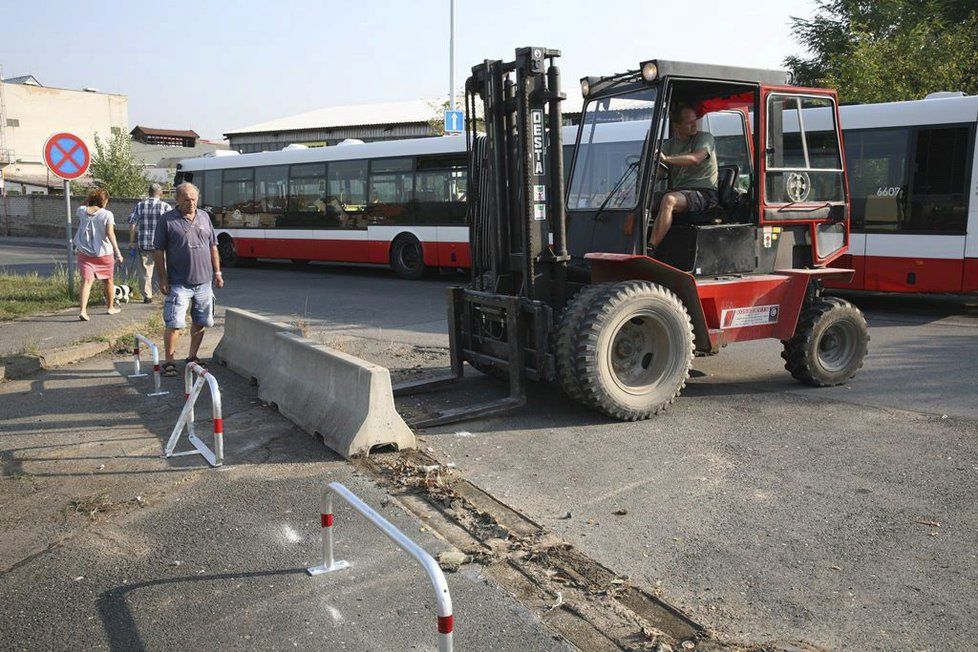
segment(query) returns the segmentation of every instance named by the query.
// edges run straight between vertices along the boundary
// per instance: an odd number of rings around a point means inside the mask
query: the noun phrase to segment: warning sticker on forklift
[[[534,202],[546,202],[546,186],[542,184],[534,184]]]
[[[774,324],[778,321],[780,310],[780,305],[767,305],[763,306],[746,307],[723,310],[721,314],[721,328],[725,329]]]
[[[539,221],[546,220],[546,205],[544,204],[538,203],[534,205],[534,220]]]

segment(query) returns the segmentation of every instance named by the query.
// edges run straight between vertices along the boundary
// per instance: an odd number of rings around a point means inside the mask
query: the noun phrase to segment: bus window
[[[203,188],[201,192],[201,207],[206,211],[210,213],[216,224],[223,225],[220,221],[222,214],[222,172],[219,170],[209,170],[199,174],[203,183]]]
[[[412,159],[408,158],[374,160],[370,162],[368,217],[371,224],[381,224],[406,218],[408,211],[408,204],[413,198],[413,184]]]
[[[222,190],[223,200],[221,225],[235,227],[262,227],[254,210],[254,168],[234,168],[223,171]]]
[[[322,163],[291,165],[289,175],[288,208],[284,217],[278,220],[277,226],[302,227],[311,228],[328,226],[326,218],[327,199],[326,194],[326,165]]]
[[[913,174],[909,206],[909,217],[906,227],[910,231],[965,234],[966,230],[968,207],[967,197],[970,174],[968,156],[973,142],[970,127],[962,126],[947,127],[926,127],[917,129]]]
[[[368,164],[366,160],[345,161],[331,162],[328,167],[328,193],[330,197],[330,203],[334,210],[340,213],[340,224],[348,228],[366,228],[366,221],[363,215],[367,202],[367,170]]]
[[[275,226],[279,216],[285,212],[287,206],[288,168],[284,166],[260,167],[255,170],[255,198],[256,210],[259,216],[259,223],[267,228]]]
[[[881,129],[847,131],[845,135],[845,150],[851,198],[852,228],[856,231],[872,231],[891,232],[899,230],[904,220],[904,198],[907,186],[907,165],[909,138],[909,128],[887,128]]]
[[[418,161],[418,169],[415,176],[415,195],[417,210],[416,218],[419,223],[444,223],[463,224],[466,210],[465,201],[467,190],[467,174],[464,159],[427,158],[421,157]]]

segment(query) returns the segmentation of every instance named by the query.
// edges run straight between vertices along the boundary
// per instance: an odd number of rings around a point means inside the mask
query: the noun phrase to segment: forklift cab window
[[[568,195],[568,209],[632,209],[637,204],[640,161],[643,147],[649,130],[655,101],[655,89],[643,89],[633,93],[590,101],[586,104]]]
[[[834,103],[832,98],[773,94],[768,97],[766,166],[766,200],[768,204],[787,204],[835,203],[845,201],[842,166],[838,137],[836,132]],[[800,213],[794,216],[788,211],[781,211],[781,218],[802,217],[812,218],[811,214]]]

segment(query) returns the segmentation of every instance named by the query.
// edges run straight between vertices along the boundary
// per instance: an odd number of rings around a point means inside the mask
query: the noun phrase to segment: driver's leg
[[[653,247],[658,247],[668,232],[671,226],[674,212],[682,213],[687,211],[689,206],[686,197],[680,192],[670,192],[665,195],[660,203],[659,211],[654,223],[651,238],[651,243]]]

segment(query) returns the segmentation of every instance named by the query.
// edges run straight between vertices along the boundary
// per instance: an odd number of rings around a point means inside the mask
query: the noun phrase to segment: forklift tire
[[[602,284],[585,286],[567,302],[557,325],[554,341],[554,354],[557,379],[564,392],[576,401],[587,404],[587,399],[578,381],[575,365],[575,354],[578,341],[578,333],[580,325],[589,312],[594,297],[608,286]]]
[[[424,262],[422,245],[414,235],[407,234],[396,237],[392,245],[390,255],[390,263],[397,276],[407,279],[416,280],[424,276],[426,269]]]
[[[868,348],[869,336],[866,321],[860,310],[847,301],[836,297],[818,299],[815,303],[803,309],[794,336],[784,343],[782,357],[786,362],[785,367],[796,380],[817,387],[836,386],[844,383],[853,377],[862,366]]]
[[[683,303],[672,291],[660,285],[646,281],[627,281],[607,286],[592,300],[590,310],[579,326],[575,365],[578,382],[588,405],[616,419],[631,421],[645,419],[659,413],[671,404],[685,386],[693,359],[694,340],[691,320]]]

